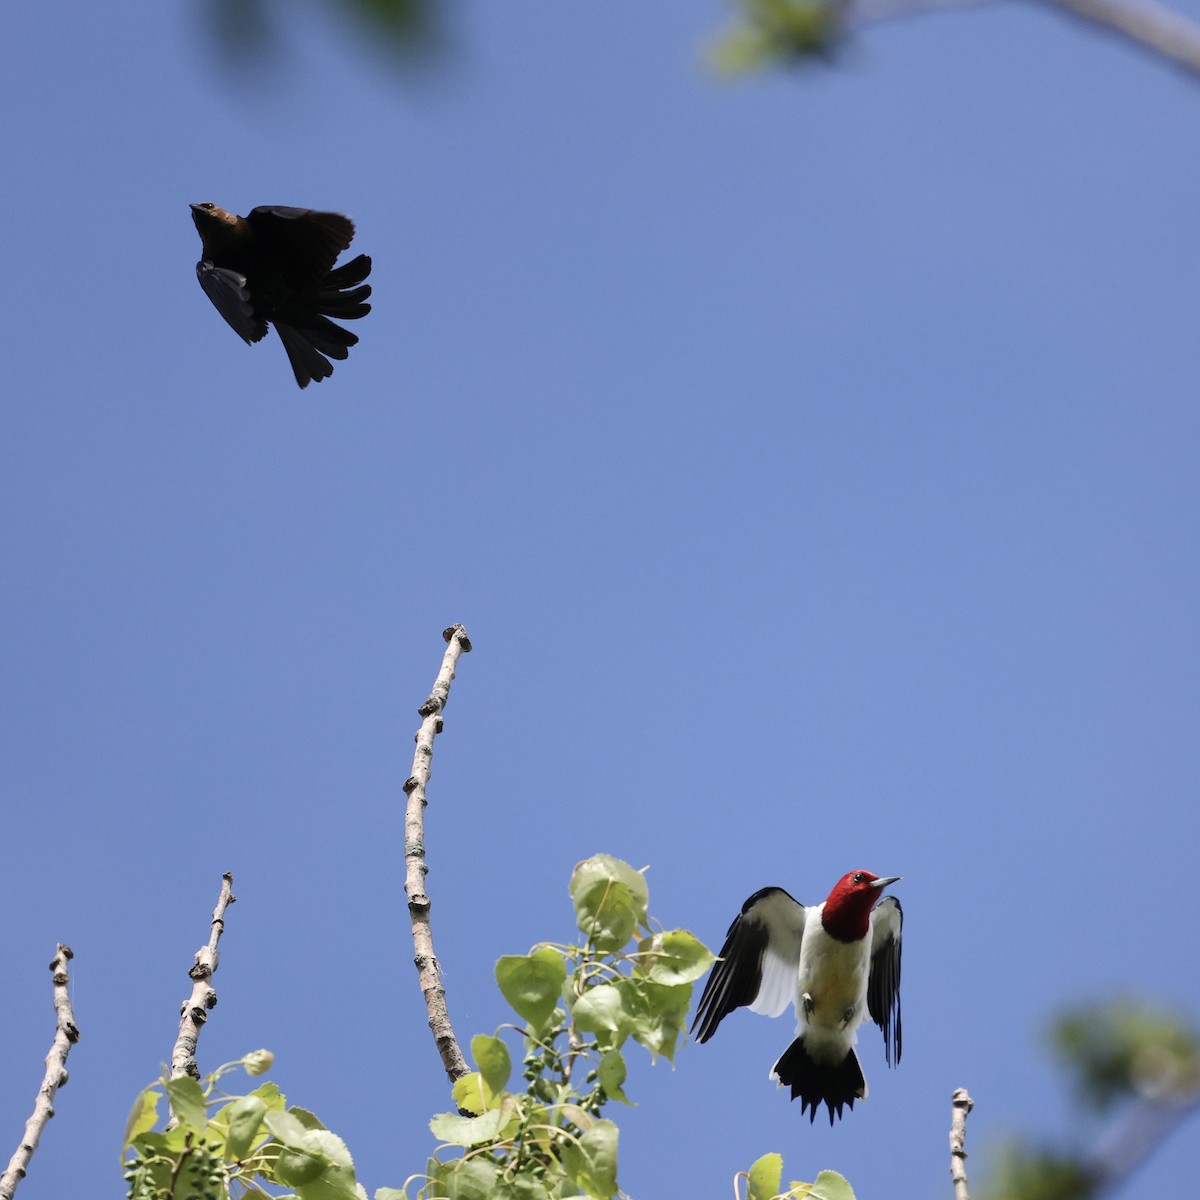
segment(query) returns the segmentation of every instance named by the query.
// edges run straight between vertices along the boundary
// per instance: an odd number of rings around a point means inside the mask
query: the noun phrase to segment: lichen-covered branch
[[[430,921],[430,901],[425,889],[425,879],[428,869],[425,856],[424,813],[435,736],[443,729],[442,717],[459,657],[472,648],[465,627],[455,624],[442,633],[448,645],[431,693],[418,710],[423,722],[416,734],[412,773],[404,784],[407,800],[405,818],[405,885],[411,922],[415,964],[431,1030],[450,1083],[470,1072],[451,1026],[439,964],[434,951]]]
[[[70,980],[68,966],[73,953],[66,945],[58,944],[55,956],[50,965],[53,981],[53,993],[56,1018],[56,1033],[45,1061],[46,1068],[32,1114],[27,1121],[22,1139],[0,1180],[0,1200],[11,1200],[20,1181],[24,1178],[45,1126],[54,1114],[54,1100],[57,1090],[68,1082],[66,1063],[71,1045],[79,1040],[79,1031],[75,1023],[68,988]]]
[[[952,1096],[952,1121],[949,1138],[950,1143],[951,1163],[950,1171],[954,1188],[954,1200],[969,1200],[968,1181],[965,1165],[967,1154],[965,1146],[966,1119],[973,1106],[973,1102],[965,1088],[957,1088]]]
[[[210,982],[219,962],[219,942],[224,929],[224,916],[226,908],[237,900],[232,891],[232,875],[227,872],[222,877],[222,884],[217,904],[212,915],[209,940],[196,954],[194,962],[188,973],[193,982],[192,994],[183,1002],[178,1036],[172,1051],[170,1077],[174,1079],[187,1075],[200,1079],[200,1073],[195,1056],[200,1031],[207,1019],[208,1011],[217,1005],[217,995]]]

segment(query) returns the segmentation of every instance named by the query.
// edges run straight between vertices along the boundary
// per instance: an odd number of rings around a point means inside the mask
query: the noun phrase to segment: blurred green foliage
[[[1111,1123],[1092,1151],[1011,1141],[999,1151],[980,1195],[988,1200],[1092,1200],[1115,1191],[1177,1126],[1200,1111],[1200,1029],[1183,1016],[1156,1005],[1127,998],[1080,1007],[1058,1016],[1050,1030],[1050,1043],[1066,1069],[1080,1104],[1096,1113],[1111,1114]]]
[[[725,75],[739,75],[774,65],[794,65],[815,59],[830,60],[843,37],[842,6],[834,0],[738,0],[738,22],[709,48],[709,58],[715,68]]]
[[[986,1185],[980,1192],[989,1200],[1088,1200],[1095,1195],[1098,1181],[1074,1153],[1046,1150],[1034,1150],[1017,1141],[1005,1146],[996,1157]]]
[[[1200,1100],[1200,1032],[1182,1017],[1152,1005],[1126,999],[1079,1009],[1059,1017],[1051,1031],[1051,1043],[1071,1074],[1077,1094],[1088,1107],[1104,1113],[1122,1100],[1137,1099],[1153,1102]]]
[[[440,44],[440,20],[437,0],[310,0],[310,7],[321,8],[377,51],[398,63],[409,63],[433,50]],[[200,10],[208,32],[217,49],[218,57],[229,65],[269,62],[281,58],[287,47],[286,29],[295,12],[297,0],[203,0]]]

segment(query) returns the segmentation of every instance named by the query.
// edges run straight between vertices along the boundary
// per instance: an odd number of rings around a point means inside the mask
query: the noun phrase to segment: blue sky
[[[1200,279],[1200,87],[1170,67],[1030,5],[886,25],[859,40],[838,67],[722,85],[704,71],[699,48],[727,19],[721,4],[460,4],[450,12],[452,54],[421,81],[402,84],[311,6],[296,6],[287,61],[259,88],[231,81],[185,6],[12,10],[0,87],[6,275],[0,449],[0,784],[6,831],[0,886],[0,1144],[16,1145],[53,1031],[47,964],[59,939],[75,949],[73,996],[83,1039],[21,1197],[115,1195],[120,1134],[131,1099],[165,1060],[224,869],[236,876],[213,1015],[200,1044],[204,1067],[270,1046],[280,1086],[348,1140],[366,1186],[398,1185],[434,1145],[424,1123],[448,1102],[413,973],[402,890],[402,784],[446,624],[465,622],[476,648],[461,664],[429,788],[429,887],[453,1019],[464,1041],[506,1019],[491,964],[572,929],[566,882],[575,861],[602,850],[650,867],[652,911],[717,945],[745,896],[772,883],[815,902],[850,868],[905,876],[905,1061],[889,1072],[874,1030],[861,1037],[871,1099],[835,1128],[810,1125],[765,1079],[791,1029],[744,1013],[670,1067],[635,1063],[622,1120],[621,1184],[634,1197],[726,1194],[732,1172],[777,1149],[793,1179],[840,1168],[864,1196],[947,1196],[949,1095],[962,1084],[973,1093],[972,1170],[1010,1132],[1087,1137],[1043,1051],[1042,1030],[1056,1006],[1134,991],[1196,1013],[1200,971],[1191,943],[1197,836]],[[374,265],[374,309],[332,380],[298,393],[277,338],[246,348],[196,286],[189,201],[326,207],[351,214]],[[1175,1138],[1125,1195],[1177,1195],[1195,1175],[1195,1149]]]

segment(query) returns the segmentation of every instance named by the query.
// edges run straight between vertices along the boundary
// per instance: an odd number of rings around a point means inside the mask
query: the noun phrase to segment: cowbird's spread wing
[[[333,370],[330,360],[344,360],[359,338],[334,321],[358,319],[369,312],[371,258],[363,254],[335,269],[337,257],[353,240],[354,224],[342,214],[285,206],[260,206],[241,218],[210,202],[191,204],[192,217],[202,241],[202,255],[196,271],[203,289],[228,324],[247,342],[257,342],[273,323],[283,343],[299,387],[327,378]]]
[[[247,217],[260,258],[264,262],[270,262],[293,289],[304,290],[320,282],[332,268],[339,254],[350,245],[354,234],[354,224],[341,214],[284,206],[260,206],[252,210]]]
[[[196,267],[198,279],[206,295],[230,326],[248,343],[256,342],[265,336],[267,329],[266,321],[256,317],[246,277],[237,271],[215,266],[211,261],[201,260]]]

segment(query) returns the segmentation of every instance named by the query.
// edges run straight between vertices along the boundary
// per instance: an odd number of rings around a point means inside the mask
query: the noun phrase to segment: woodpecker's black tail
[[[814,1119],[821,1102],[827,1106],[832,1126],[835,1115],[841,1118],[843,1105],[853,1108],[854,1100],[866,1097],[866,1082],[855,1052],[852,1048],[840,1063],[818,1061],[809,1054],[802,1038],[796,1038],[777,1062],[772,1071],[772,1078],[777,1079],[780,1085],[790,1088],[792,1099],[801,1098],[803,1112],[810,1108],[810,1124]]]

